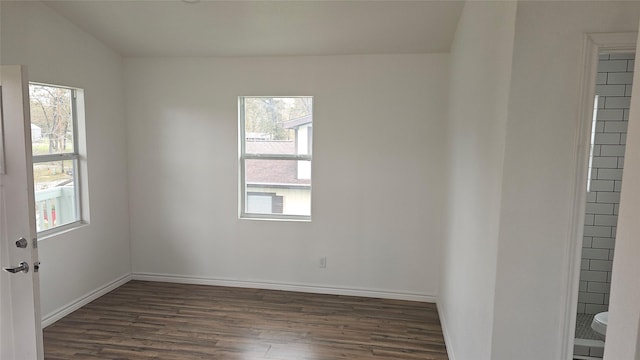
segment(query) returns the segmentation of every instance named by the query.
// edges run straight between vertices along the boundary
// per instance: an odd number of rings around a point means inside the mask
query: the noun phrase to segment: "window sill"
[[[312,222],[311,217],[303,216],[279,217],[275,217],[266,215],[266,216],[242,214],[239,218],[241,220],[252,220],[265,221],[288,222]]]
[[[89,223],[84,221],[77,221],[72,223],[66,224],[55,228],[42,231],[37,233],[37,237],[38,241],[39,241],[56,237],[89,225]]]

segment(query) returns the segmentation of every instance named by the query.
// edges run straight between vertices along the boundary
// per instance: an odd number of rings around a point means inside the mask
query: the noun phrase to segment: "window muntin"
[[[240,137],[240,195],[240,216],[244,218],[252,218],[310,220],[311,207],[312,117],[313,97],[239,97]]]
[[[29,87],[30,97],[31,133],[33,160],[34,188],[36,207],[36,225],[39,236],[47,235],[79,223],[82,219],[80,196],[79,153],[77,120],[78,116],[77,105],[77,89],[44,84],[30,83]]]

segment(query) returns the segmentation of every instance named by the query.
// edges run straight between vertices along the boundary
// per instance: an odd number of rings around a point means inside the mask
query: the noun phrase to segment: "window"
[[[312,97],[239,97],[240,145],[240,217],[247,218],[311,220],[311,181],[313,106]]]
[[[78,140],[78,108],[77,103],[81,90],[44,84],[30,83],[29,88],[30,95],[31,135],[33,159],[34,188],[36,207],[36,223],[38,234],[42,236],[77,225],[81,221],[80,182],[80,160]]]

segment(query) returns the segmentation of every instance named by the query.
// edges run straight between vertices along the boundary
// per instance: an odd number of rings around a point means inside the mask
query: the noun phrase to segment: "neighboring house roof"
[[[251,159],[246,160],[245,177],[245,181],[250,184],[287,184],[306,185],[310,184],[310,179],[297,179],[297,160],[259,160]],[[246,153],[276,154],[295,154],[295,141],[246,141]]]
[[[299,127],[303,125],[309,124],[312,123],[312,115],[307,115],[302,117],[286,121],[282,123],[284,129],[291,129]]]
[[[244,143],[246,144],[245,152],[251,154],[281,154],[296,155],[296,148],[294,140],[248,140]]]
[[[254,132],[247,132],[246,131],[245,136],[247,139],[258,140],[268,140],[270,139],[270,135],[266,133]]]

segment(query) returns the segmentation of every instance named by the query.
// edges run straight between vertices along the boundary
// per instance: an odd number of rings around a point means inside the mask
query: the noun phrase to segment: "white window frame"
[[[29,85],[33,85],[60,88],[71,90],[72,125],[73,131],[73,147],[74,151],[72,153],[32,155],[32,166],[39,163],[62,161],[74,161],[74,172],[73,177],[75,196],[75,204],[77,217],[76,221],[51,228],[43,230],[37,232],[38,240],[49,237],[56,234],[61,233],[80,226],[88,221],[85,221],[84,209],[86,205],[83,200],[83,179],[86,175],[82,165],[86,161],[82,161],[81,156],[80,132],[84,133],[78,125],[78,119],[80,116],[84,117],[84,104],[79,104],[79,97],[82,103],[84,100],[84,93],[82,89],[66,86],[35,82],[29,82]],[[35,180],[33,186],[35,186]]]
[[[245,174],[245,160],[255,159],[260,160],[280,160],[309,161],[312,165],[312,157],[313,151],[309,154],[299,155],[277,154],[246,154],[246,147],[245,124],[245,106],[244,102],[245,98],[311,98],[313,103],[313,96],[296,96],[238,96],[239,132],[239,166],[240,172],[239,177],[240,181],[239,186],[239,219],[283,220],[298,221],[311,221],[311,207],[310,210],[310,215],[272,214],[249,213],[246,211],[247,207],[247,194],[250,190],[247,189]],[[310,193],[310,208],[312,203],[312,191],[313,175],[312,174],[310,180],[311,184],[308,186]],[[299,188],[301,185],[292,185],[291,188]],[[270,188],[277,187],[282,187],[282,185],[277,186],[270,186]]]

